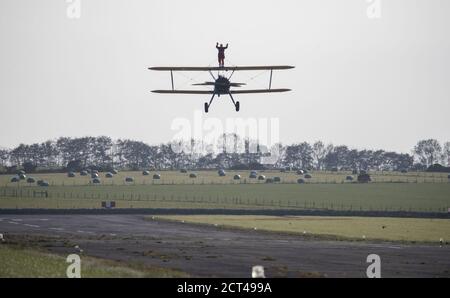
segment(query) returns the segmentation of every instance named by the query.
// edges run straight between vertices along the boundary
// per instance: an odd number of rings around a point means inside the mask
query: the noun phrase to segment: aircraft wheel
[[[240,101],[236,102],[235,109],[236,107],[236,112],[239,112],[240,110],[240,102],[238,102]]]
[[[205,113],[208,113],[209,109],[208,103],[205,103],[204,106]]]

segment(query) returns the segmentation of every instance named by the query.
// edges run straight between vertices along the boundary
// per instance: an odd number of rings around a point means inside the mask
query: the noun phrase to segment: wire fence
[[[410,207],[392,206],[368,205],[343,203],[294,199],[288,200],[259,198],[259,197],[226,196],[214,195],[205,196],[201,195],[166,195],[145,193],[115,192],[111,193],[107,192],[73,192],[23,189],[5,188],[0,190],[0,204],[2,199],[15,199],[18,203],[22,199],[51,200],[55,200],[60,203],[77,201],[80,202],[93,202],[97,203],[101,201],[135,202],[148,203],[156,202],[163,203],[177,203],[201,205],[207,207],[210,205],[225,207],[251,207],[275,209],[296,209],[311,210],[334,211],[367,211],[402,212],[414,212],[449,213],[449,206],[431,207],[409,206]]]

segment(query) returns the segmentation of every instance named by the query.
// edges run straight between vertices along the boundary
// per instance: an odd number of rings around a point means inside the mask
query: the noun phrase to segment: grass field
[[[12,278],[65,278],[68,265],[65,258],[61,256],[31,249],[14,248],[6,245],[0,245],[0,279],[5,277]],[[181,272],[173,270],[160,268],[149,268],[136,265],[134,266],[117,262],[89,257],[85,257],[81,256],[81,278],[114,278],[118,277],[133,278],[178,277],[187,277],[187,275]]]
[[[102,200],[116,200],[118,208],[251,208],[295,208],[341,210],[420,211],[446,212],[450,206],[450,183],[371,183],[367,184],[345,183],[274,184],[240,183],[216,183],[222,179],[232,179],[218,177],[217,172],[200,172],[198,179],[191,179],[195,184],[179,181],[172,184],[162,184],[162,181],[152,182],[152,177],[144,176],[140,172],[121,173],[110,182],[99,185],[89,185],[87,177],[68,178],[63,174],[54,174],[34,177],[46,179],[54,185],[47,188],[26,185],[25,181],[15,186],[0,187],[0,208],[100,208]],[[173,178],[186,179],[186,174],[175,172],[161,173]],[[135,176],[136,182],[125,186],[122,177]],[[48,191],[48,198],[42,198],[34,191]],[[295,173],[277,173],[276,174],[296,177]],[[345,175],[346,174],[320,173],[325,176]],[[200,183],[201,179],[210,179],[210,183]],[[4,180],[10,177],[0,176]]]
[[[195,223],[247,229],[254,229],[278,232],[282,232],[337,238],[363,240],[363,235],[368,240],[396,241],[417,242],[427,242],[438,243],[442,237],[446,241],[450,240],[450,220],[442,219],[412,219],[390,218],[334,217],[286,217],[264,216],[206,216],[166,216],[157,218]]]

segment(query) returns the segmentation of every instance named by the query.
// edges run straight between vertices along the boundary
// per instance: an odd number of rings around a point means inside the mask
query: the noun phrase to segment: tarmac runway
[[[52,252],[63,254],[76,253],[74,246],[78,245],[83,251],[82,255],[182,270],[194,277],[218,277],[243,278],[250,277],[252,266],[261,265],[265,267],[267,277],[299,277],[310,276],[343,277],[366,277],[366,270],[369,265],[366,261],[368,255],[375,254],[381,256],[381,277],[450,277],[450,247],[435,245],[363,242],[335,241],[311,239],[307,237],[258,231],[248,231],[147,219],[142,215],[0,215],[0,230],[6,241],[19,242],[31,247],[38,245]]]

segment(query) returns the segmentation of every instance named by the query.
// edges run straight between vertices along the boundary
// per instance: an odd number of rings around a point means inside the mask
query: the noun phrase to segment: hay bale
[[[114,169],[111,170],[113,171],[109,172],[113,174],[113,175],[117,175],[118,174],[118,170]]]
[[[275,182],[281,182],[281,177],[274,177],[273,180]]]
[[[297,182],[299,184],[305,184],[306,181],[303,179],[298,179]]]
[[[154,174],[153,177],[154,180],[160,180],[161,179],[161,175],[159,174]]]
[[[257,176],[258,175],[257,171],[252,170],[250,173],[250,175],[256,175]]]
[[[24,174],[20,174],[19,177],[20,180],[26,180],[27,176]]]
[[[312,176],[310,174],[306,174],[304,177],[307,179],[312,179]]]
[[[36,182],[36,180],[34,178],[30,177],[26,180],[28,181],[26,182],[31,184]]]
[[[102,181],[98,178],[94,178],[92,181],[93,184],[100,184],[101,182]]]
[[[181,169],[180,172],[184,174],[187,174],[188,172],[188,170],[186,169]]]
[[[20,181],[20,178],[17,176],[15,176],[11,178],[10,182],[15,183]]]
[[[109,172],[105,174],[105,177],[108,178],[113,178],[114,174],[110,172]]]
[[[20,170],[18,173],[18,175],[24,175],[27,173],[23,170]]]
[[[125,182],[130,183],[134,182],[134,178],[132,177],[126,177],[125,180]]]
[[[371,178],[369,174],[360,174],[357,179],[359,183],[367,183],[371,182]]]
[[[99,177],[98,173],[93,173],[95,172],[91,173],[91,177],[92,179],[99,178]]]
[[[239,175],[234,175],[234,178],[232,179],[236,180],[240,180],[241,178],[241,176]]]
[[[225,170],[221,169],[218,171],[218,175],[221,177],[225,177],[226,175],[226,174]]]
[[[188,176],[193,179],[197,178],[197,174],[196,173],[192,173]]]
[[[146,170],[142,172],[142,175],[145,176],[149,176],[150,174],[150,172]]]
[[[346,179],[348,181],[352,181],[355,179],[351,176],[347,176]]]
[[[84,170],[80,172],[80,176],[87,176],[88,174],[89,173],[85,170]]]
[[[37,183],[38,186],[43,187],[49,187],[49,182],[48,182],[44,180],[38,180]]]
[[[303,170],[297,170],[296,174],[297,172],[297,175],[301,175],[305,174]]]
[[[259,181],[263,181],[267,179],[266,178],[264,175],[260,175],[258,178]]]
[[[257,175],[255,174],[250,174],[249,178],[252,179],[257,179]]]
[[[274,179],[272,178],[267,178],[265,181],[265,183],[270,184],[274,183]]]
[[[66,175],[70,178],[72,178],[76,177],[75,173],[74,172],[70,172]]]

